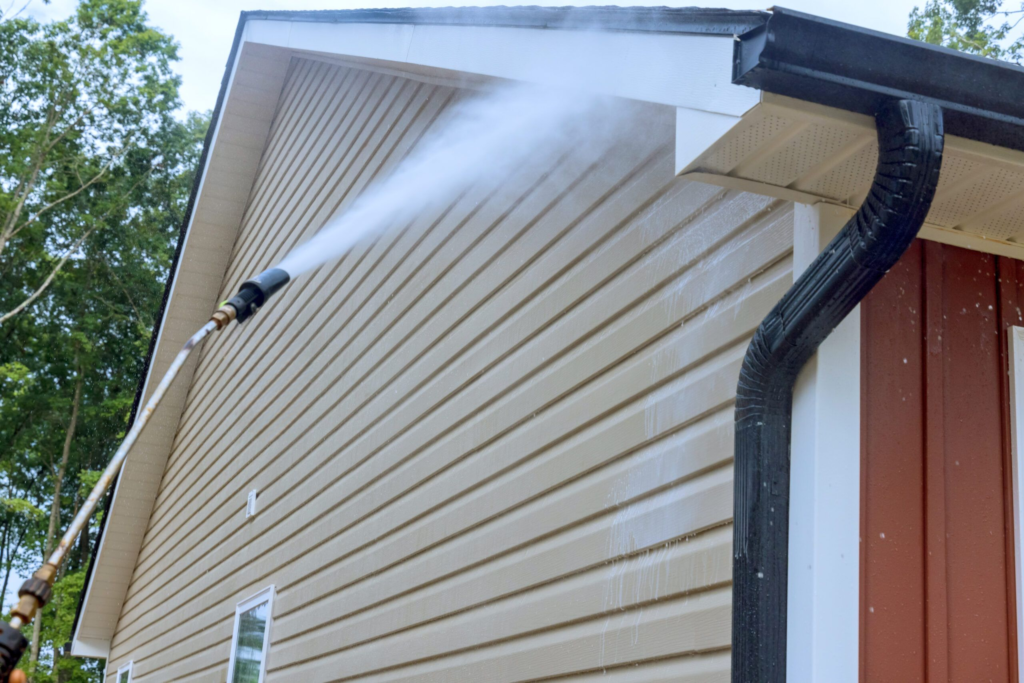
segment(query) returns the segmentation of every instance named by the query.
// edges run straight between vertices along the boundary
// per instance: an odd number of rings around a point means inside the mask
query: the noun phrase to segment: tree
[[[29,306],[52,284],[57,274],[95,232],[104,228],[161,158],[154,138],[180,104],[177,94],[180,79],[171,71],[170,63],[178,58],[174,39],[147,25],[139,0],[83,0],[72,18],[43,25],[30,18],[12,18],[0,23],[0,196],[0,277],[5,295],[0,300],[0,325]],[[54,213],[72,214],[75,220],[62,220]]]
[[[1004,7],[1003,0],[928,0],[923,10],[917,7],[911,13],[908,25],[908,36],[917,40],[987,57],[1020,63],[1024,62],[1024,36],[1020,35],[1018,30],[1024,17],[1024,3],[1018,8]]]
[[[82,0],[71,18],[46,24],[9,14],[0,18],[0,572],[5,574],[4,584],[35,569],[65,530],[125,433],[191,188],[209,116],[179,113],[178,78],[169,70],[178,50],[172,38],[148,25],[141,0]],[[96,663],[69,658],[65,649],[98,524],[94,519],[61,570],[53,601],[41,613],[32,644],[33,683],[102,680]]]

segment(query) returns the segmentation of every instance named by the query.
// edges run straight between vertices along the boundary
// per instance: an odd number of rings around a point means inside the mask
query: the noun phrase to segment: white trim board
[[[674,106],[677,110],[676,145],[678,173],[741,121],[741,116],[760,103],[760,91],[732,83],[733,36],[498,27],[360,23],[342,24],[253,20],[246,24],[246,40],[289,49],[311,57],[370,62],[369,68],[403,74],[414,68],[421,71],[416,80],[466,81],[470,88],[482,79],[499,79],[534,83]]]
[[[183,344],[207,320],[212,312],[277,104],[291,57],[289,51],[245,42],[243,33],[228,80],[218,119],[212,123],[213,131],[194,201],[192,215],[184,233],[181,251],[145,380],[143,402],[155,383],[150,380],[161,377]],[[171,444],[183,407],[198,354],[185,365],[127,460],[114,491],[103,534],[86,588],[76,629],[72,636],[71,655],[107,658],[121,608],[136,563]]]
[[[75,656],[96,657],[108,657],[110,645],[109,641],[79,638],[78,634],[81,626],[81,620],[79,626],[72,635],[71,655]],[[179,259],[173,274],[170,289],[167,296],[168,303],[172,300],[179,281],[184,259]],[[151,364],[143,385],[141,396],[140,405],[144,405],[149,396],[151,382],[154,378],[154,365]],[[194,209],[182,238],[181,253],[185,253],[196,217],[196,213]],[[213,128],[211,148],[215,145],[227,107],[222,107],[217,120],[210,123]],[[119,492],[122,488],[123,476],[119,476],[114,483],[109,510],[113,512],[117,505]],[[209,160],[212,155],[208,155],[206,164],[199,170],[200,178],[196,197],[201,194],[209,169]],[[93,579],[85,587],[82,609],[83,616],[88,612]],[[161,324],[151,357],[155,359],[160,352],[163,339],[164,324]],[[110,534],[104,532],[97,550],[97,565],[104,552]],[[231,88],[240,59],[236,59],[228,77],[228,92]]]
[[[1011,449],[1014,530],[1013,528],[1016,593],[1017,639],[1017,653],[1024,653],[1024,505],[1021,498],[1024,493],[1024,466],[1021,462],[1021,440],[1024,435],[1024,327],[1014,326],[1008,336],[1009,354]],[[1018,656],[1018,675],[1020,680],[1024,680],[1024,657]]]
[[[543,29],[504,27],[395,24],[293,22],[263,19],[246,22],[246,41],[303,51],[403,64],[588,91],[673,106],[739,116],[760,102],[760,91],[732,83],[733,38],[729,36]]]
[[[860,310],[859,305],[826,339],[798,377],[794,392],[791,459],[789,570],[787,620],[787,682],[792,683],[859,683],[860,539]],[[799,276],[849,219],[853,210],[826,204],[796,205],[794,227],[794,279]]]

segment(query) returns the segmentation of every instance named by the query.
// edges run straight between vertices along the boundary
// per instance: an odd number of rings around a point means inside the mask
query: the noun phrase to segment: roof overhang
[[[947,134],[1024,151],[1024,68],[1001,62],[776,7],[768,22],[741,36],[736,45],[733,82],[761,90],[872,116],[886,100],[913,99],[934,103],[943,109]]]
[[[933,239],[979,241],[1024,258],[1024,247],[1012,243],[1024,230],[1016,216],[1024,182],[1020,102],[1015,101],[1024,72],[985,60],[783,10],[773,13],[657,8],[494,8],[242,13],[185,219],[136,406],[146,397],[185,340],[205,322],[223,289],[225,271],[291,60],[295,56],[346,64],[425,81],[475,87],[502,80],[526,81],[641,100],[677,108],[676,171],[690,178],[808,203],[825,202],[855,206],[865,192],[874,170],[874,107],[885,98],[909,96],[943,101],[951,136],[940,190],[929,219]],[[106,657],[156,497],[195,365],[186,367],[130,456],[109,502],[73,632],[72,655]],[[889,74],[897,57],[900,74]]]
[[[765,92],[760,103],[742,116],[723,134],[715,139],[680,171],[686,178],[807,204],[825,202],[857,209],[868,193],[878,157],[874,117]],[[921,235],[933,240],[1024,259],[1024,196],[1024,152],[947,134],[940,184]]]
[[[947,137],[941,181],[922,235],[938,241],[1024,258],[1024,189],[1024,83],[1023,68],[776,7],[766,23],[739,37],[735,44],[733,82],[760,89],[759,103],[738,117],[720,116],[717,130],[701,124],[702,116],[680,108],[677,126],[677,172],[697,180],[809,204],[824,202],[857,208],[866,196],[877,161],[874,113],[887,99],[902,98],[929,101],[942,107]],[[691,131],[689,141],[681,141],[682,130]]]

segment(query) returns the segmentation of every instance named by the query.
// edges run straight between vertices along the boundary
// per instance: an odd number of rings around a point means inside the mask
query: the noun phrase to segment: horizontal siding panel
[[[707,447],[707,456],[692,458],[695,463],[723,460],[727,451],[724,410],[716,420],[637,453],[555,496],[563,500],[562,507],[586,502],[585,496],[604,496],[605,507],[592,506],[599,516],[569,525],[557,536],[523,546],[517,550],[503,549],[491,562],[435,580],[428,574],[410,580],[414,566],[430,560],[424,557],[413,562],[408,570],[402,566],[368,578],[354,589],[327,595],[319,602],[280,615],[275,636],[281,643],[300,636],[310,639],[333,638],[332,647],[349,646],[457,612],[479,606],[544,584],[555,576],[569,575],[608,562],[610,549],[620,550],[603,516],[649,494],[651,490],[629,491],[630,483],[649,474],[650,469],[669,448],[682,447],[688,452]],[[665,527],[664,543],[725,521],[729,515],[717,516],[715,504],[709,509]],[[697,474],[691,471],[680,477],[668,472],[665,481],[675,483]],[[646,544],[624,550],[622,556],[649,549]],[[326,634],[314,631],[338,621]],[[538,510],[553,510],[549,504],[534,507]],[[386,596],[399,596],[393,602]],[[624,502],[613,502],[621,496]]]
[[[533,399],[529,397],[542,389],[538,388],[526,394],[519,402],[526,402],[525,408],[518,409],[514,403],[510,406],[506,405],[491,411],[493,417],[489,422],[493,423],[493,427],[488,427],[488,421],[471,423],[456,433],[466,445],[452,447],[452,438],[446,443],[442,453],[449,456],[463,452],[490,438],[489,434],[496,435],[512,426],[506,423],[509,415],[520,415],[524,409],[536,409],[543,406],[546,402],[543,396]],[[569,365],[570,371],[574,365],[580,375],[560,380],[559,374],[566,375],[565,371],[556,374],[550,381],[555,387],[550,395],[556,395],[561,391],[558,387],[571,386],[593,371],[592,367],[604,355],[592,349],[590,353],[576,355],[574,363]],[[632,380],[639,389],[650,384],[650,370],[641,364],[638,370],[628,374],[621,380],[613,383],[609,388],[597,387],[601,393],[619,401],[630,395],[629,385]],[[600,401],[579,401],[567,405],[570,410],[575,409],[583,412],[577,420],[587,420],[601,405]],[[695,355],[699,353],[703,346],[721,342],[699,332],[688,336],[694,339],[694,343],[686,345]],[[379,453],[360,471],[371,477],[376,468],[383,468],[389,460]],[[291,539],[274,553],[282,554],[286,557],[294,553],[292,546],[305,547],[305,541],[301,536]],[[544,418],[544,422],[572,424],[572,421],[567,421],[563,411]],[[208,578],[214,585],[224,574],[234,571],[229,567],[221,567],[218,573],[209,574]],[[343,516],[352,516],[358,519],[363,513],[352,513],[342,509],[337,513]],[[343,460],[332,459],[328,467],[345,467]],[[195,557],[197,563],[190,564],[191,570],[204,566],[204,561],[199,557]],[[360,478],[357,476],[344,482],[352,486],[359,487]],[[308,497],[308,492],[299,491],[294,504],[301,504],[301,498]],[[321,477],[327,477],[331,475],[330,469],[325,471],[321,466],[316,474]],[[271,539],[267,545],[272,548],[278,546],[281,540]],[[414,474],[411,478],[413,482],[420,481],[426,474]],[[636,330],[635,326],[628,325],[620,328],[624,331]],[[735,383],[735,378],[731,377],[724,383],[731,387]],[[699,273],[721,272],[714,269],[700,269]],[[465,400],[472,405],[478,401],[470,395]],[[748,250],[752,254],[764,255],[764,250]],[[292,536],[288,528],[280,529],[279,533]],[[385,495],[388,488],[378,488],[378,495]],[[282,467],[293,467],[297,464],[280,463]],[[547,431],[541,429],[542,438],[548,438]],[[400,446],[403,440],[398,439],[393,443]],[[343,491],[330,498],[340,497],[344,495]],[[672,366],[663,362],[662,367],[667,369]],[[758,320],[750,320],[751,328]],[[675,354],[677,362],[684,359]],[[430,462],[421,457],[418,462]],[[183,580],[189,580],[188,575],[183,575]],[[624,373],[620,368],[618,375]],[[175,590],[172,583],[170,590]],[[446,423],[442,420],[438,420],[442,424]],[[742,329],[741,334],[747,331]],[[483,386],[478,384],[475,388]]]
[[[358,680],[376,683],[416,682],[421,683],[507,683],[545,678],[577,671],[618,665],[626,662],[683,653],[694,653],[723,648],[729,644],[731,625],[731,588],[725,587],[680,600],[652,605],[642,610],[624,612],[490,647],[457,654],[434,661],[369,676],[358,676]],[[269,674],[266,680],[293,680],[296,675],[309,682],[354,680],[357,676],[349,676],[328,657],[277,675]]]
[[[719,652],[689,657],[651,662],[641,667],[633,666],[602,670],[591,674],[575,675],[570,678],[548,679],[552,681],[566,681],[570,680],[574,683],[648,683],[730,683],[731,657],[728,652]]]
[[[252,322],[211,339],[202,352],[115,635],[108,671],[130,658],[138,681],[224,680],[235,603],[272,582],[277,588],[268,680],[515,681],[603,675],[612,680],[721,681],[728,677],[732,487],[732,408],[740,364],[750,334],[791,283],[792,208],[775,200],[680,180],[673,177],[673,111],[631,104],[631,122],[588,144],[536,156],[507,178],[482,181],[458,198],[360,242],[348,255],[293,282]],[[442,127],[457,103],[475,93],[294,58],[235,242],[221,296],[229,296],[240,280],[271,265],[407,156],[427,132]],[[259,489],[260,513],[247,523],[242,510],[248,490]]]
[[[602,615],[612,614],[728,582],[731,578],[731,533],[707,532],[693,541],[646,551],[638,557],[602,566],[526,592],[518,592],[498,602],[439,621],[430,622],[392,636],[353,646],[337,637],[336,629],[276,645],[272,668],[275,672],[329,655],[334,657],[340,670],[360,674],[438,657],[450,652],[472,649]],[[645,502],[645,511],[660,519],[638,521],[639,515],[616,519],[612,529],[622,525],[626,534],[631,525],[653,524],[674,514],[692,514],[700,507],[714,508],[732,499],[725,489],[732,484],[727,470],[718,470],[699,481],[700,496],[681,487]],[[689,494],[695,498],[688,506],[672,505]],[[365,631],[355,637],[367,638]]]
[[[676,294],[670,293],[668,295],[675,303],[679,303],[680,301],[685,302],[685,298],[681,300]],[[577,365],[581,365],[584,373],[590,361],[584,359],[582,362],[578,360]],[[287,394],[283,395],[281,393],[275,392],[273,395],[277,397],[279,401],[280,400],[288,400]],[[557,347],[562,343],[556,340],[552,345]],[[561,292],[567,292],[566,288],[564,286],[558,289]],[[500,337],[496,337],[496,339],[508,339],[508,336],[502,336]],[[585,269],[589,272],[602,272],[600,271],[594,271],[594,269]],[[654,313],[658,313],[657,309],[652,310],[650,309],[646,309]],[[769,254],[771,250],[767,250]],[[609,346],[606,343],[605,346]],[[628,333],[629,329],[626,330]]]

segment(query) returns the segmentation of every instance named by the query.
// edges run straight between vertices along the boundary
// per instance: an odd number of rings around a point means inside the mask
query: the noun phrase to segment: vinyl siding
[[[554,679],[633,681],[727,681],[729,669],[732,479],[732,406],[741,358],[753,329],[791,282],[792,206],[775,200],[674,178],[674,109],[632,105],[632,118],[604,145],[576,146],[528,163],[504,182],[482,182],[454,202],[361,243],[346,257],[292,283],[260,315],[209,340],[198,365],[112,644],[108,681],[120,663],[133,659],[135,681],[224,681],[236,603],[272,583],[277,587],[267,680],[491,682]],[[241,280],[271,265],[407,155],[426,131],[442,125],[453,104],[474,92],[296,58],[289,74],[220,294],[225,299]],[[259,514],[245,520],[246,494],[259,489]]]

